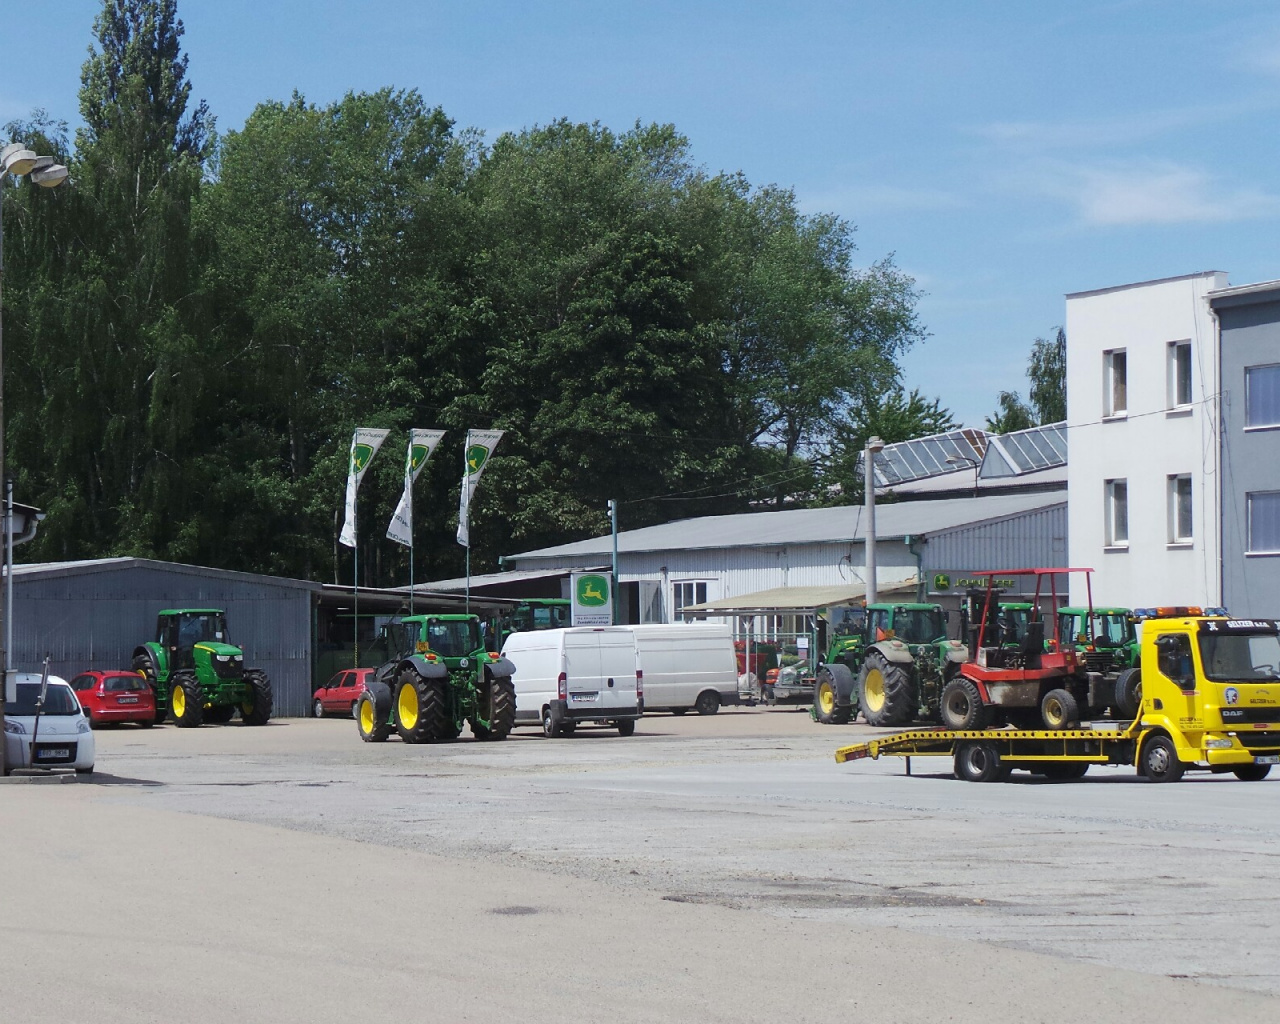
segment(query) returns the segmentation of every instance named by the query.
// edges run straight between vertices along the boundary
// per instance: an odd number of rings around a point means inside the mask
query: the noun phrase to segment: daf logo
[[[1238,703],[1239,695],[1237,688],[1233,687],[1227,687],[1224,693],[1225,700],[1228,705],[1234,705]]]

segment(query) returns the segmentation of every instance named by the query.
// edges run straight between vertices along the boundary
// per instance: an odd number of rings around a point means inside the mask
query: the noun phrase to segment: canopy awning
[[[865,599],[866,589],[862,583],[834,586],[780,587],[685,607],[680,611],[684,615],[695,613],[707,615],[783,614],[787,613],[810,614],[820,609],[858,603]],[[899,598],[906,594],[914,595],[917,587],[917,579],[912,579],[883,584],[878,587],[878,596]]]

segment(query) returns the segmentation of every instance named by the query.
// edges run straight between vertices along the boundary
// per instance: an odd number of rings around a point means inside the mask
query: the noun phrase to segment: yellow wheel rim
[[[1064,710],[1060,701],[1055,699],[1047,702],[1044,709],[1044,714],[1048,724],[1057,727],[1064,724],[1065,717]]]
[[[363,700],[360,705],[359,718],[359,723],[361,731],[366,734],[371,734],[374,726],[374,715],[372,701],[368,700]]]
[[[397,708],[399,721],[402,727],[411,730],[416,726],[419,716],[419,703],[416,688],[411,684],[406,684],[401,686],[398,697]]]
[[[174,686],[171,695],[171,704],[174,715],[179,718],[185,716],[185,692],[181,686]]]
[[[830,684],[825,681],[818,684],[818,702],[822,713],[830,715],[833,711],[835,706],[835,698],[833,690]]]
[[[886,702],[883,672],[878,669],[869,669],[866,676],[864,687],[864,694],[866,709],[873,712],[882,710]]]

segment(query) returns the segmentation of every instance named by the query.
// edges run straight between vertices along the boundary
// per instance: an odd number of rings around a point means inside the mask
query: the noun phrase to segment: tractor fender
[[[167,664],[166,651],[156,643],[149,642],[136,647],[131,658],[145,657],[149,659],[157,679],[164,675]]]
[[[428,679],[439,679],[448,677],[448,670],[444,664],[438,661],[429,661],[422,655],[414,654],[403,661],[397,670],[397,674],[406,666],[412,667],[421,678]]]
[[[855,702],[854,693],[855,678],[852,671],[845,664],[838,662],[832,662],[823,667],[830,674],[836,700],[837,706],[847,706]]]
[[[952,641],[944,648],[945,654],[945,660],[950,663],[960,664],[968,662],[969,658],[969,653],[967,647],[958,641]]]
[[[888,662],[903,664],[914,664],[914,659],[909,648],[902,641],[890,640],[884,640],[871,645],[871,650],[877,650]]]
[[[375,721],[384,722],[389,721],[392,705],[392,695],[391,688],[385,683],[375,680],[370,680],[364,686],[373,701],[375,713]]]
[[[487,661],[483,662],[487,676],[498,677],[510,677],[514,675],[516,671],[515,665],[510,661],[504,657],[500,657],[495,661]]]

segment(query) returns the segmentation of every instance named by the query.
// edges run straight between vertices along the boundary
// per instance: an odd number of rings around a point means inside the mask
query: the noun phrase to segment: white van
[[[705,715],[714,714],[722,704],[739,703],[737,663],[731,628],[728,624],[685,623],[635,625],[628,627],[634,634],[643,677],[646,710],[669,710],[678,715],[692,708]]]
[[[515,665],[516,725],[541,724],[546,737],[573,733],[579,723],[597,723],[615,726],[622,737],[631,735],[642,712],[643,690],[634,634],[626,627],[570,627],[512,633],[503,645],[503,656]]]

